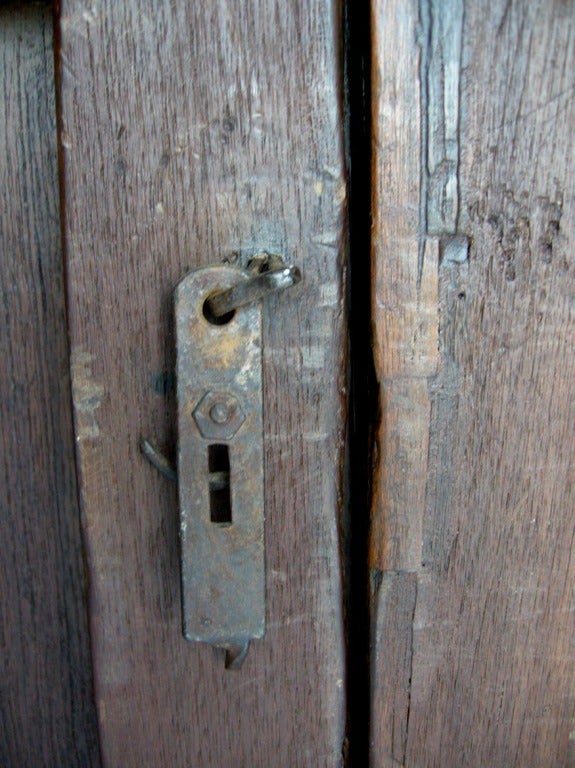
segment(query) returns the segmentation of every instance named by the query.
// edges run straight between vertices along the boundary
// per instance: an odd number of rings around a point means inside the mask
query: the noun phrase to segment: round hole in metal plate
[[[204,317],[210,324],[220,326],[228,324],[233,318],[236,312],[235,309],[220,316],[215,315],[212,310],[210,304],[210,296],[208,296],[203,303],[202,309]]]

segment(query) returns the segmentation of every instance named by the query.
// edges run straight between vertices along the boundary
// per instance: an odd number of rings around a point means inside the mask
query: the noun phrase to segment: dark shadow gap
[[[365,768],[369,763],[370,711],[370,615],[368,554],[372,472],[371,467],[373,428],[378,418],[377,390],[372,348],[371,285],[371,113],[370,68],[371,56],[370,3],[344,0],[344,64],[346,159],[348,178],[349,255],[348,260],[348,284],[350,375],[348,458],[348,527],[345,538],[345,604],[347,639],[347,768]]]

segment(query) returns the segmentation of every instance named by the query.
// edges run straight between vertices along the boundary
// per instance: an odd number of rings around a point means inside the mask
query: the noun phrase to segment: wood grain
[[[343,296],[345,182],[342,159],[338,4],[327,0],[285,4],[277,0],[209,3],[63,0],[61,7],[61,91],[67,260],[75,406],[84,526],[89,554],[91,620],[100,729],[105,763],[111,766],[333,766],[340,765],[344,723],[343,644],[338,525],[340,508],[345,358]],[[253,644],[241,673],[225,672],[221,653],[182,640],[180,626],[176,491],[139,456],[138,443],[143,434],[174,450],[175,416],[170,381],[174,363],[171,293],[176,282],[191,268],[227,260],[243,264],[260,249],[280,252],[303,267],[304,284],[264,306],[264,361],[266,480],[267,635]]]
[[[394,68],[404,46],[423,63],[415,93],[423,109],[423,140],[399,137],[410,144],[397,151],[412,157],[406,176],[385,185],[387,198],[403,200],[419,174],[420,215],[417,221],[404,209],[398,215],[408,236],[439,239],[439,351],[437,372],[425,378],[431,408],[418,418],[420,432],[428,431],[424,497],[418,494],[404,536],[423,519],[420,560],[402,565],[403,577],[417,580],[410,666],[409,706],[405,707],[405,658],[397,653],[397,642],[409,643],[409,632],[400,620],[395,638],[388,638],[393,616],[409,616],[412,593],[374,589],[375,681],[385,674],[387,660],[397,672],[397,685],[389,695],[398,707],[378,707],[374,688],[372,761],[373,765],[544,766],[575,765],[574,489],[571,470],[575,461],[573,379],[575,372],[574,324],[575,270],[571,253],[575,236],[575,202],[570,174],[573,166],[575,18],[573,2],[461,3],[456,10],[462,23],[443,26],[447,39],[437,48],[432,32],[436,3],[374,3],[376,111],[386,97],[381,77]],[[431,195],[428,128],[443,110],[428,82],[443,73],[432,61],[440,51],[460,51],[457,148],[457,215],[439,228],[441,199]],[[389,498],[409,493],[410,472],[401,472],[406,460],[383,435],[381,464],[387,464],[373,513],[375,537],[388,530]],[[387,149],[396,139],[392,120],[377,123],[375,178],[376,206],[393,157]],[[413,70],[409,70],[397,88],[395,116],[402,122],[406,102],[415,114]],[[377,351],[382,380],[396,349],[409,342],[409,332],[398,325],[392,344]],[[398,17],[410,24],[402,41],[391,50],[381,41]],[[387,541],[373,541],[373,566],[388,571]],[[375,234],[376,254],[393,226],[381,214]],[[405,750],[397,749],[398,724],[392,721],[404,712]],[[373,306],[380,329],[387,320],[379,306],[376,286]],[[375,269],[383,281],[390,268],[380,254]],[[413,547],[402,539],[397,551]],[[428,218],[430,204],[438,214]],[[447,135],[447,125],[435,135]]]
[[[374,632],[377,642],[373,648],[371,662],[371,688],[372,692],[371,729],[372,752],[370,764],[376,768],[387,768],[394,765],[404,765],[409,723],[412,666],[413,621],[417,595],[417,573],[387,571],[378,575],[375,586],[378,598],[373,617]]]
[[[3,148],[0,163],[0,316],[0,474],[2,486],[0,505],[0,764],[4,766],[99,766],[95,708],[92,696],[91,669],[79,512],[77,502],[59,212],[51,9],[37,5],[27,8],[0,9],[0,142]]]
[[[422,533],[430,405],[426,380],[436,372],[438,352],[438,241],[419,236],[419,221],[426,216],[420,205],[421,175],[418,159],[422,142],[418,79],[419,71],[417,36],[418,15],[415,4],[374,4],[373,119],[374,162],[372,263],[373,275],[374,351],[376,371],[380,384],[381,416],[379,442],[379,464],[374,481],[374,497],[382,506],[381,513],[373,516],[370,540],[370,566],[381,569],[404,570],[417,567]],[[389,39],[395,40],[393,57],[389,53]],[[384,17],[385,29],[379,22]]]

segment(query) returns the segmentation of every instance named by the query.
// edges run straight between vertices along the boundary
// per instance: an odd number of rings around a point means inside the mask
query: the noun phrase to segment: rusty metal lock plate
[[[237,267],[216,266],[199,269],[187,275],[176,288],[175,301],[177,353],[178,442],[178,471],[182,573],[183,631],[187,639],[226,648],[233,658],[245,655],[250,639],[263,637],[265,630],[264,490],[262,403],[262,367],[261,308],[258,302],[240,307],[222,318],[213,317],[206,302],[209,297],[250,279],[249,273]]]

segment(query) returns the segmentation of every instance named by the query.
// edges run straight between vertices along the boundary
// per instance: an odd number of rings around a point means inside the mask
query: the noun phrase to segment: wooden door
[[[338,765],[344,737],[344,660],[339,531],[341,510],[345,411],[344,259],[345,192],[339,48],[340,16],[331,0],[285,4],[280,0],[212,3],[66,0],[60,4],[59,44],[62,174],[71,364],[78,464],[90,589],[90,623],[101,751],[104,765],[210,766]],[[263,306],[264,439],[266,462],[267,633],[263,641],[254,641],[239,675],[225,670],[223,652],[183,640],[181,630],[176,488],[145,462],[139,447],[141,437],[152,438],[173,456],[176,436],[173,378],[175,359],[172,293],[177,282],[193,268],[227,262],[244,266],[261,251],[279,253],[303,270],[302,284]]]
[[[243,0],[233,3],[62,0],[56,4],[11,4],[0,9],[2,180],[0,291],[0,453],[4,488],[0,534],[1,648],[0,764],[8,766],[225,766],[538,767],[575,765],[574,564],[574,295],[573,95],[575,5],[571,2],[374,1],[361,6],[332,0]],[[251,647],[241,671],[225,671],[223,652],[181,637],[177,488],[146,462],[138,446],[150,437],[173,459],[177,440],[173,288],[193,268],[225,262],[243,266],[262,250],[280,253],[304,272],[302,284],[263,303],[263,342],[267,633]]]
[[[345,198],[340,57],[341,15],[332,0],[284,4],[275,0],[240,3],[132,2],[68,0],[57,5],[53,23],[49,6],[11,7],[0,14],[3,63],[5,161],[2,244],[9,258],[2,263],[3,330],[2,433],[7,516],[3,521],[3,692],[2,765],[208,766],[337,765],[342,761],[345,710],[343,612],[340,552],[345,424]],[[302,269],[303,284],[263,306],[263,370],[265,394],[267,629],[265,640],[253,642],[240,674],[225,670],[223,652],[183,640],[181,629],[177,487],[158,474],[139,452],[142,437],[152,438],[173,457],[176,439],[172,289],[192,268],[228,262],[243,266],[262,250],[279,253]]]
[[[575,5],[571,2],[380,2],[373,3],[374,66],[373,75],[373,281],[374,347],[381,405],[370,545],[372,576],[372,766],[575,766],[575,557],[574,419],[575,307],[573,150],[575,45]]]

